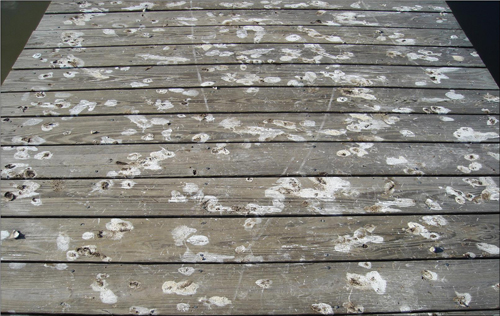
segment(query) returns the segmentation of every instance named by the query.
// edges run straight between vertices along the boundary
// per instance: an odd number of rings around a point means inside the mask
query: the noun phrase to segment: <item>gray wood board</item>
[[[482,310],[463,310],[457,311],[421,312],[420,313],[416,312],[411,312],[389,313],[384,313],[384,315],[391,316],[466,316],[470,315],[477,316],[499,316],[500,310],[496,309],[484,309]],[[349,308],[351,314],[356,311],[360,311],[359,307],[355,305],[346,305],[345,309]],[[16,315],[23,316],[37,316],[37,314],[20,314],[16,313]],[[131,309],[133,310],[128,312],[135,312],[135,309]],[[148,314],[152,311],[148,310]],[[63,315],[57,313],[55,315]],[[338,308],[342,308],[339,305]],[[144,309],[143,312],[147,312]]]
[[[229,262],[268,262],[335,261],[410,260],[417,259],[498,257],[498,243],[499,215],[397,216],[332,217],[224,218],[79,218],[72,219],[46,218],[3,218],[1,226],[2,231],[8,233],[14,231],[22,233],[24,239],[4,239],[2,243],[2,260],[15,261],[50,261],[162,263]]]
[[[68,145],[121,143],[125,144],[144,143],[207,143],[230,142],[334,141],[434,142],[463,142],[460,132],[463,128],[471,129],[479,134],[492,136],[473,139],[469,142],[492,141],[499,131],[499,116],[442,115],[394,114],[269,114],[236,114],[152,115],[100,116],[36,118],[12,118],[2,123],[2,134],[0,138],[2,145],[11,145],[28,144],[30,139],[44,139],[43,145]]]
[[[295,40],[295,43],[346,44],[428,46],[473,47],[463,30],[390,28],[364,27],[351,27],[337,28],[332,36],[332,27],[322,26],[249,26],[245,27],[231,26],[212,26],[210,27],[172,27],[161,30],[157,28],[132,28],[118,29],[114,32],[93,29],[73,31],[69,30],[34,31],[27,43],[25,48],[43,48],[109,46],[153,45],[207,44],[248,43],[283,43],[290,44],[290,39]]]
[[[336,27],[364,26],[387,27],[401,27],[429,29],[460,29],[460,26],[452,14],[444,13],[398,12],[353,11],[277,10],[273,11],[265,10],[216,10],[211,11],[178,11],[144,12],[98,13],[64,14],[45,14],[37,28],[39,30],[66,29],[70,30],[91,29],[115,29],[137,27],[149,27],[156,28],[178,26],[224,26],[235,25],[240,26],[263,25],[323,25],[331,27],[330,31],[335,32]]]
[[[178,66],[132,67],[118,70],[113,67],[70,69],[32,70],[15,70],[10,72],[2,87],[3,92],[82,90],[115,89],[208,87],[206,88],[253,86],[334,86],[353,87],[364,86],[420,88],[477,89],[495,89],[499,88],[486,68],[430,67],[426,68],[405,66],[312,65],[247,65],[242,69],[238,65],[194,66]]]
[[[354,263],[325,263],[233,265],[119,265],[27,263],[2,263],[2,277],[7,286],[2,287],[2,311],[14,310],[18,313],[45,312],[107,314],[179,315],[183,310],[188,314],[223,314],[260,315],[277,313],[298,315],[317,314],[321,311],[334,311],[338,314],[352,312],[362,308],[365,313],[400,312],[400,309],[433,311],[466,311],[470,309],[497,309],[499,305],[498,291],[499,271],[498,260],[429,260],[431,261],[371,262],[371,270]],[[437,280],[428,279],[436,274]],[[186,271],[193,272],[189,277]]]
[[[60,48],[56,49],[31,49],[23,51],[12,68],[17,69],[60,68],[120,66],[150,66],[174,64],[228,64],[235,63],[239,64],[256,63],[301,63],[314,64],[319,63],[395,65],[402,65],[484,67],[484,64],[474,49],[467,48],[433,47],[384,46],[316,44],[228,44],[221,47],[207,44],[200,45],[143,46],[119,47]]]
[[[469,176],[498,175],[498,144],[425,144],[359,143],[249,143],[121,145],[38,146],[2,147],[2,178],[46,178],[127,177],[188,177],[239,176],[354,175],[465,175]]]
[[[83,91],[2,93],[2,116],[74,115],[147,114],[169,113],[232,112],[244,113],[253,112],[341,112],[374,113],[381,112],[400,113],[453,114],[499,114],[499,90],[478,90],[406,89],[376,88],[336,88],[306,87],[267,88],[172,89],[97,90],[91,92]]]
[[[373,1],[336,0],[334,3],[322,1],[298,0],[266,1],[223,2],[216,0],[205,0],[194,3],[187,1],[168,2],[162,1],[150,1],[146,2],[136,1],[112,1],[108,2],[92,1],[76,2],[56,1],[52,1],[45,13],[79,13],[83,12],[87,13],[98,12],[124,12],[143,11],[145,8],[147,11],[180,10],[241,9],[290,9],[303,10],[307,9],[312,10],[354,10],[393,11],[403,12],[405,11],[428,12],[451,12],[445,1],[435,0],[419,0],[418,4],[411,3],[407,0]]]
[[[1,196],[2,216],[25,216],[32,217],[54,216],[58,217],[71,216],[176,216],[180,217],[201,216],[232,216],[255,215],[250,209],[251,205],[273,205],[273,198],[270,194],[277,190],[282,191],[284,203],[269,215],[308,215],[413,214],[429,215],[459,213],[499,213],[498,194],[499,177],[469,177],[366,177],[274,178],[226,178],[180,179],[150,179],[116,180],[106,179],[84,180],[1,180]],[[296,183],[297,189],[293,191],[281,189],[287,183]],[[205,203],[214,197],[218,203]]]

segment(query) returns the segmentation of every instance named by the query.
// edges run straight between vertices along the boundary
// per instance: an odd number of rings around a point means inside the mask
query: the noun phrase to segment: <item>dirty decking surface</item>
[[[320,314],[440,312],[444,315],[488,315],[499,308],[499,168],[499,89],[443,1],[259,1],[229,2],[209,0],[193,2],[53,1],[2,88],[2,312],[56,314]]]

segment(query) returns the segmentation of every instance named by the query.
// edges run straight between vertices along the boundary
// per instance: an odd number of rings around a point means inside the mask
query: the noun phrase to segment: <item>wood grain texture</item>
[[[2,260],[15,261],[32,261],[63,262],[67,261],[90,262],[178,263],[211,262],[272,262],[380,260],[393,260],[448,258],[498,258],[498,240],[499,218],[496,214],[488,215],[416,216],[384,216],[301,218],[284,217],[272,218],[126,218],[32,219],[3,218],[1,226],[3,231],[9,232],[16,231],[23,233],[23,239],[5,239],[2,243]]]
[[[70,30],[89,29],[108,29],[138,27],[153,27],[198,26],[223,26],[236,25],[240,26],[259,25],[324,25],[334,27],[348,27],[353,26],[400,27],[404,25],[409,28],[436,29],[461,29],[453,14],[441,13],[397,12],[358,11],[342,11],[280,10],[271,11],[267,10],[213,10],[211,11],[179,11],[145,12],[99,13],[65,14],[45,15],[36,29],[41,30],[66,29]]]
[[[34,31],[25,48],[51,48],[74,47],[111,46],[158,45],[200,44],[255,43],[269,44],[282,43],[291,44],[286,38],[293,39],[296,43],[345,44],[427,46],[473,47],[463,30],[429,29],[388,28],[376,27],[356,27],[340,28],[332,35],[330,26],[306,26],[248,26],[243,28],[236,26],[185,27],[160,28],[133,28],[117,29],[113,32],[95,29],[73,31],[68,30]]]
[[[397,312],[401,309],[435,311],[466,311],[470,309],[497,309],[499,304],[498,293],[498,261],[488,260],[434,260],[430,261],[373,262],[370,270],[352,263],[225,265],[222,270],[221,265],[110,265],[78,264],[56,265],[38,263],[14,264],[2,263],[2,276],[10,286],[2,288],[2,310],[15,310],[20,313],[43,312],[109,314],[134,314],[138,307],[146,314],[177,315],[184,306],[187,314],[262,314],[279,313],[296,315],[316,314],[320,303],[327,304],[337,313],[347,313],[349,308],[362,308],[365,313],[378,312]],[[356,280],[372,277],[385,286],[385,292],[379,284],[361,286]],[[422,278],[426,270],[435,273],[438,279],[434,281]],[[29,291],[31,304],[27,305],[25,299],[18,294]],[[191,295],[180,295],[173,292],[181,292],[184,284]],[[467,292],[471,299],[466,305],[462,303]],[[189,276],[181,274],[178,270],[194,272]],[[180,284],[173,291],[169,284]],[[473,273],[478,268],[482,273]],[[272,282],[269,286],[262,285]]]
[[[124,69],[116,69],[112,67],[72,69],[34,70],[17,70],[10,72],[3,85],[3,91],[8,92],[68,90],[79,90],[149,88],[163,89],[167,88],[205,87],[210,88],[252,86],[314,86],[357,87],[364,86],[416,88],[416,87],[462,89],[495,89],[499,88],[486,68],[431,67],[426,68],[398,66],[318,65],[244,65],[243,69],[236,65],[198,66],[187,66],[132,67]]]
[[[238,142],[327,141],[374,141],[397,142],[463,142],[461,138],[457,137],[457,132],[465,127],[483,135],[489,135],[493,137],[471,139],[470,142],[480,142],[491,141],[499,131],[498,116],[478,116],[471,120],[470,116],[449,116],[405,114],[274,114],[197,114],[193,115],[143,115],[47,118],[14,118],[3,122],[3,131],[0,139],[3,145],[17,145],[26,143],[30,139],[44,139],[43,145],[64,145],[121,143],[125,144],[146,143],[201,143]]]
[[[2,93],[2,116],[9,116],[95,115],[126,114],[191,113],[209,113],[231,112],[240,113],[263,112],[313,112],[400,113],[454,114],[499,114],[499,90],[478,90],[430,89],[350,88],[299,87],[271,88],[243,88],[165,89],[109,90],[94,90],[91,94],[86,91]]]
[[[376,47],[364,45],[306,44],[226,44],[222,53],[218,47],[211,45],[134,46],[123,49],[123,47],[103,47],[47,49],[37,49],[23,50],[12,69],[70,68],[118,66],[153,66],[165,64],[234,64],[262,62],[267,63],[316,63],[402,65],[484,67],[483,63],[474,49],[466,48],[434,47],[380,46]]]
[[[200,216],[204,217],[219,216],[237,216],[252,215],[250,205],[273,205],[273,191],[282,191],[283,202],[268,215],[280,216],[291,215],[348,215],[413,214],[430,215],[456,213],[498,213],[498,177],[465,177],[353,177],[333,178],[329,177],[311,178],[233,178],[112,180],[108,179],[82,180],[2,180],[1,185],[1,203],[3,216],[35,217],[52,216],[58,217],[73,216],[113,216],[117,217],[138,216],[172,216],[181,217]],[[297,183],[296,191],[284,190],[285,183]],[[207,203],[212,199],[214,203]]]
[[[50,14],[54,13],[109,12],[124,12],[142,11],[146,8],[148,12],[151,11],[180,10],[241,9],[267,9],[271,10],[275,9],[316,10],[326,9],[331,10],[354,10],[393,11],[402,12],[406,11],[427,12],[451,12],[445,1],[437,0],[422,0],[416,5],[405,0],[377,1],[366,1],[338,0],[333,3],[329,3],[324,1],[294,0],[272,1],[267,2],[255,1],[245,1],[241,3],[229,2],[230,1],[222,2],[218,0],[206,0],[193,3],[186,1],[167,2],[161,1],[150,1],[146,2],[136,1],[116,1],[104,2],[94,1],[76,2],[52,1],[46,12]]]
[[[50,146],[2,147],[2,178],[10,179],[37,178],[48,178],[125,177],[182,177],[247,176],[354,175],[466,175],[471,176],[498,175],[498,144],[438,144],[342,143],[316,142],[318,143],[236,143],[196,144],[132,145],[112,145]]]

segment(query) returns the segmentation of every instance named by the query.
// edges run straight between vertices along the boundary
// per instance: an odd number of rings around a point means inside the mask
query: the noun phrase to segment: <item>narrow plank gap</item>
[[[132,67],[125,69],[116,69],[111,67],[95,68],[40,70],[13,70],[4,82],[2,91],[7,92],[100,89],[104,88],[111,89],[152,88],[203,87],[208,88],[254,86],[315,86],[331,86],[356,87],[363,86],[416,88],[420,87],[433,88],[466,89],[496,89],[498,88],[487,68],[428,67],[386,66],[328,65],[247,65],[242,69],[236,65],[223,65],[198,67],[185,65],[179,66]]]
[[[251,176],[267,176],[376,175],[463,175],[471,176],[498,175],[498,144],[439,144],[343,143],[244,143],[133,145],[108,145],[97,147],[93,145],[69,146],[48,146],[4,147],[1,154],[2,162],[1,177],[7,179],[22,178],[53,178],[118,177],[174,177]]]
[[[480,90],[438,89],[360,88],[335,88],[309,87],[265,88],[249,87],[245,88],[229,88],[205,89],[203,94],[200,89],[171,88],[126,90],[84,91],[2,93],[2,116],[101,115],[181,113],[196,113],[207,112],[207,105],[211,113],[229,112],[238,113],[265,112],[324,112],[341,113],[345,112],[372,113],[478,114],[486,114],[499,115],[499,90]]]
[[[149,116],[142,115],[45,118],[13,118],[3,122],[3,132],[0,138],[2,145],[24,145],[36,140],[43,140],[43,145],[82,145],[86,144],[183,143],[279,142],[288,141],[304,142],[315,141],[325,142],[368,141],[401,142],[464,142],[466,133],[470,134],[467,142],[478,142],[493,141],[499,137],[499,117],[490,115],[478,116],[473,120],[467,115],[450,115],[383,114],[238,114],[229,114],[159,115]]]
[[[443,311],[466,311],[470,309],[497,309],[499,304],[498,294],[499,266],[497,260],[432,260],[428,261],[378,262],[362,264],[345,263],[226,265],[113,265],[29,263],[2,263],[2,277],[11,286],[2,288],[3,309],[15,310],[19,313],[50,312],[106,314],[112,312],[119,314],[133,313],[137,310],[160,314],[177,314],[181,311],[208,314],[268,314],[277,311],[293,315],[311,314],[323,309],[344,313],[349,311],[378,312],[400,312],[401,308],[408,310]],[[18,295],[28,287],[33,290],[30,294],[30,305],[25,304],[25,298]],[[477,269],[483,273],[470,274]],[[290,289],[284,293],[283,288]],[[304,291],[311,295],[304,295]]]
[[[189,56],[195,51],[197,65],[217,64],[287,63],[324,64],[328,63],[347,64],[408,65],[466,67],[484,67],[483,63],[474,49],[469,48],[388,46],[378,46],[376,50],[371,46],[364,45],[304,44],[226,44],[221,47],[217,45],[205,44],[203,45],[142,46],[135,46],[124,49],[120,47],[102,47],[48,49],[36,49],[24,50],[13,67],[13,69],[72,68],[117,66],[121,67],[132,66],[150,66],[176,64],[194,64],[195,60]]]
[[[290,39],[296,43],[321,44],[348,44],[379,45],[422,46],[473,47],[463,30],[393,28],[359,27],[340,28],[331,36],[331,27],[325,26],[299,26],[295,27],[273,26],[249,26],[247,29],[235,26],[213,26],[211,27],[169,27],[162,31],[156,28],[128,28],[109,31],[94,29],[73,31],[69,30],[34,31],[25,48],[48,48],[105,46],[164,45],[187,44],[227,44],[252,43],[273,44],[283,43],[290,44]]]
[[[455,177],[373,177],[265,178],[144,179],[124,179],[66,180],[62,179],[46,180],[5,180],[1,182],[2,216],[24,216],[28,217],[65,216],[175,216],[181,217],[202,216],[293,215],[331,215],[335,216],[356,215],[390,215],[416,214],[429,215],[459,213],[498,213],[499,177],[480,177],[464,175]],[[252,210],[252,205],[273,205],[273,193],[277,193],[282,202],[265,214],[260,214],[261,209]]]

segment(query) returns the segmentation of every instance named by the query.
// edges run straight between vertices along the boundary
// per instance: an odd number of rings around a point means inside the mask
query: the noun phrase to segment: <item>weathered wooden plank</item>
[[[211,11],[178,11],[144,12],[94,13],[44,15],[37,28],[39,30],[45,30],[64,29],[68,30],[91,29],[111,29],[143,27],[149,27],[156,28],[178,26],[220,26],[237,25],[241,26],[260,25],[323,25],[332,27],[349,26],[401,27],[403,25],[408,28],[461,29],[453,14],[442,13],[396,12],[364,11],[352,11],[278,10],[270,12],[269,10],[213,10]],[[330,30],[335,32],[335,27]]]
[[[12,70],[2,86],[4,92],[80,90],[148,88],[167,88],[204,87],[212,88],[223,87],[258,86],[337,86],[350,87],[367,86],[412,88],[416,87],[462,89],[498,89],[497,85],[489,72],[486,68],[428,67],[428,68],[404,66],[314,65],[251,65],[179,66],[129,67],[117,69],[113,67],[70,69],[36,70]]]
[[[419,313],[415,312],[411,312],[403,313],[402,312],[396,313],[384,313],[384,315],[391,316],[435,316],[433,315],[440,316],[466,316],[470,315],[475,316],[499,316],[500,310],[496,309],[487,309],[485,310],[477,310],[469,311],[471,310],[459,311],[454,311],[424,312]],[[24,316],[37,316],[37,314],[17,314],[15,315]],[[352,314],[356,309],[354,306],[353,309],[348,309]],[[54,315],[65,315],[63,314],[51,314]],[[347,306],[351,308],[351,305]],[[131,310],[135,312],[135,309]],[[337,309],[342,307],[339,306]],[[146,310],[143,311],[146,312]]]
[[[275,207],[273,215],[308,215],[403,214],[413,214],[428,215],[458,213],[499,213],[498,192],[499,177],[493,177],[364,177],[322,178],[248,178],[154,179],[114,180],[107,179],[85,180],[1,180],[2,216],[58,216],[126,216],[176,216],[180,217],[201,216],[256,215],[250,211],[250,205],[273,205],[273,198],[270,194],[277,190],[283,191],[283,203]],[[295,183],[298,188],[294,191],[280,190],[287,183]],[[216,203],[204,203],[214,197],[219,201]],[[222,207],[218,211],[213,208],[218,203]]]
[[[116,1],[104,2],[94,1],[74,2],[52,1],[45,13],[62,13],[121,12],[126,11],[130,12],[147,10],[148,11],[177,10],[185,10],[189,9],[193,10],[228,9],[260,9],[319,10],[323,9],[332,10],[352,10],[395,11],[402,12],[406,11],[427,12],[451,12],[445,1],[435,0],[420,0],[417,5],[412,3],[407,0],[375,1],[368,1],[336,0],[335,2],[294,0],[272,1],[221,2],[218,0],[206,0],[193,3],[186,1],[169,2],[161,1],[150,1],[146,2],[136,1]]]
[[[72,146],[52,146],[2,147],[2,178],[46,178],[127,177],[257,176],[320,175],[462,175],[467,174],[471,176],[498,175],[498,144],[410,144],[374,143],[236,143],[196,144],[132,145],[104,145],[98,148],[92,145]],[[465,141],[480,135],[471,130],[459,130]]]
[[[472,90],[412,89],[368,88],[323,88],[319,87],[299,88],[292,87],[282,88],[253,88],[181,89],[100,90],[89,92],[85,91],[2,93],[2,116],[77,115],[126,114],[136,114],[222,112],[238,112],[242,113],[255,112],[340,112],[375,113],[379,112],[445,114],[499,114],[499,90]]]
[[[14,231],[22,233],[22,239],[4,239],[2,243],[2,260],[17,261],[52,261],[161,263],[172,262],[273,262],[379,260],[409,260],[413,259],[498,257],[498,239],[499,219],[497,214],[485,215],[374,216],[352,217],[328,217],[228,218],[79,218],[75,219],[43,218],[3,218],[1,226],[3,237]],[[254,209],[264,207],[254,205]]]
[[[362,27],[337,28],[332,36],[332,28],[327,26],[299,26],[295,27],[285,26],[249,26],[245,27],[231,26],[212,26],[210,27],[172,27],[159,30],[162,28],[134,28],[116,29],[114,33],[108,31],[93,29],[73,31],[68,30],[34,31],[25,48],[48,48],[71,47],[150,45],[210,44],[269,43],[291,43],[290,39],[296,43],[320,43],[384,45],[434,46],[473,47],[463,30],[390,28]]]
[[[2,263],[2,277],[10,286],[2,287],[3,311],[14,310],[19,313],[46,312],[108,314],[141,314],[166,315],[183,313],[192,314],[224,314],[259,315],[275,313],[297,315],[312,314],[353,313],[361,311],[366,313],[397,312],[401,310],[448,311],[461,311],[469,309],[497,309],[499,304],[498,294],[499,266],[497,260],[432,260],[430,261],[374,262],[370,265],[350,263],[326,263],[231,265],[100,265],[24,263]],[[482,271],[477,274],[470,271]],[[26,300],[28,292],[30,300]]]
[[[65,68],[85,67],[128,66],[152,66],[170,64],[194,64],[269,63],[296,63],[319,64],[329,63],[348,64],[406,65],[484,67],[484,64],[474,49],[466,48],[417,47],[397,46],[379,46],[375,47],[362,45],[308,44],[301,45],[283,44],[226,44],[223,49],[224,53],[220,52],[220,47],[209,45],[135,46],[126,48],[120,47],[37,49],[23,50],[12,69]]]
[[[212,114],[144,116],[140,115],[87,117],[13,118],[3,122],[1,141],[3,145],[16,145],[29,143],[29,139],[44,139],[43,145],[80,144],[100,144],[121,143],[125,144],[144,143],[207,143],[230,142],[335,141],[435,142],[463,142],[457,131],[466,127],[480,134],[493,136],[499,132],[499,116],[435,116],[408,114],[306,114],[276,114]],[[475,138],[469,142],[477,142],[492,141],[487,138]]]

